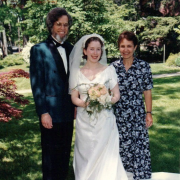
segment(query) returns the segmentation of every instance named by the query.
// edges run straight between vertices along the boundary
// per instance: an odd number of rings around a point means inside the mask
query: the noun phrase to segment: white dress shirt
[[[64,48],[61,46],[60,45],[57,49],[61,56],[63,61],[64,67],[67,74],[67,60],[65,48]],[[51,37],[56,41],[57,41],[53,36]],[[53,41],[55,45],[57,43]],[[62,44],[65,42],[60,43]]]
[[[63,60],[64,65],[66,73],[67,73],[67,60],[65,48],[64,48],[61,46],[60,45],[57,49],[59,52]]]

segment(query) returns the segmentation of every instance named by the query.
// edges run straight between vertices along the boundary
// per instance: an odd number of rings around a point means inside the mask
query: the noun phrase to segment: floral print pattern
[[[145,117],[145,108],[142,95],[144,91],[149,90],[153,88],[153,83],[151,69],[148,63],[139,59],[134,58],[132,66],[131,66],[126,73],[122,58],[116,61],[111,64],[115,67],[117,74],[118,78],[118,82],[120,90],[120,96],[121,96],[120,100],[116,103],[115,108],[115,114],[118,128],[119,132],[120,144],[120,154],[125,170],[134,174],[134,179],[136,180],[143,179],[147,179],[151,178],[151,163],[149,147],[149,141],[148,132],[146,126]]]

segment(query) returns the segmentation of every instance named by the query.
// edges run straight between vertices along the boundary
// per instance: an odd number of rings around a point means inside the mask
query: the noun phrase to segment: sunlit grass
[[[25,64],[13,66],[6,67],[2,69],[0,69],[0,72],[8,72],[15,69],[22,69],[26,71],[27,72],[29,72],[29,64],[25,62],[23,63]]]
[[[155,63],[153,64],[154,63],[150,64],[152,72],[153,75],[157,74],[161,74],[172,73],[180,72],[180,67],[170,67],[168,66],[164,63]]]
[[[15,78],[18,90],[22,90],[31,89],[30,83],[30,79],[22,78],[16,78],[16,80]]]

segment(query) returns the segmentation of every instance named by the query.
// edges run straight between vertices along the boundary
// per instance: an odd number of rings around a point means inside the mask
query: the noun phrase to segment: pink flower
[[[91,87],[88,91],[88,93],[90,97],[90,99],[94,100],[101,96],[101,94],[97,88],[98,87]]]

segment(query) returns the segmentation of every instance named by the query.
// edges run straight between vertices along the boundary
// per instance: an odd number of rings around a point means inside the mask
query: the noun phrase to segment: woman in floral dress
[[[118,46],[122,57],[116,61],[111,64],[115,67],[118,78],[118,82],[120,90],[120,100],[116,103],[115,108],[115,114],[118,128],[119,132],[120,144],[120,155],[129,180],[134,180],[147,179],[151,178],[151,161],[150,156],[149,145],[148,128],[153,124],[152,113],[152,99],[151,90],[153,86],[152,76],[150,67],[148,63],[142,60],[138,59],[133,56],[134,51],[136,50],[138,41],[137,38],[133,32],[125,31],[121,33],[118,39]],[[142,94],[144,94],[145,103],[145,107],[144,105],[143,98]]]

